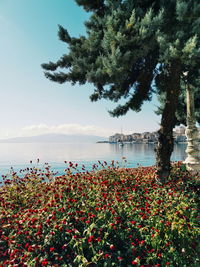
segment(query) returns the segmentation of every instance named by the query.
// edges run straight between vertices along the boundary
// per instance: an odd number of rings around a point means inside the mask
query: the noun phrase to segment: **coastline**
[[[155,141],[148,141],[144,140],[142,141],[129,141],[131,142],[127,141],[123,142],[123,144],[155,144],[155,145],[159,142]],[[118,144],[121,142],[112,142],[108,141],[104,140],[106,141],[98,141],[95,143],[102,144],[106,144],[104,143],[111,144]],[[178,144],[187,144],[187,141],[176,141],[175,139],[174,143],[175,145]],[[200,141],[197,142],[200,143]]]

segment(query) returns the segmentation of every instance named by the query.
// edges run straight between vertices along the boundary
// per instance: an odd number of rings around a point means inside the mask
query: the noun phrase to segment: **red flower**
[[[50,247],[50,251],[52,252],[56,249],[54,247]]]
[[[138,263],[136,261],[132,261],[132,265],[137,265]]]
[[[115,246],[114,245],[110,245],[110,249],[113,250],[115,249]]]
[[[94,240],[94,236],[93,235],[88,238],[88,243],[90,243]]]
[[[47,266],[48,265],[48,261],[49,260],[45,259],[41,262],[42,266]]]
[[[28,252],[30,252],[34,251],[34,248],[31,246],[28,247]]]

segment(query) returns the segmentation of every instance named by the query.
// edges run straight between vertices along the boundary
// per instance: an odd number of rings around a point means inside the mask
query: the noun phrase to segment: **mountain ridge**
[[[83,135],[73,134],[75,135],[59,134],[53,133],[51,134],[43,134],[34,136],[18,137],[4,139],[0,139],[0,143],[63,143],[78,142],[82,143],[103,141],[108,138],[105,137],[92,135]]]

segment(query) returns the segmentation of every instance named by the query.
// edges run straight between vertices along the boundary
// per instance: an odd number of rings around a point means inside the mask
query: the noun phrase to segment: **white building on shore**
[[[156,143],[158,139],[158,132],[156,131],[152,132],[134,133],[128,135],[116,133],[116,134],[109,137],[109,142],[112,143],[122,142],[137,143]],[[186,127],[181,125],[181,126],[175,128],[173,132],[174,137],[174,141],[177,143],[183,143],[187,142],[187,140],[185,134]],[[200,136],[200,128],[198,128],[199,134],[199,138]]]

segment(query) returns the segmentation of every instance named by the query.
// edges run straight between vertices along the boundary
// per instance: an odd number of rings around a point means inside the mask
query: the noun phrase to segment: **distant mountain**
[[[0,143],[95,143],[99,141],[103,141],[108,138],[106,138],[98,136],[88,135],[74,135],[56,134],[44,134],[42,135],[26,137],[20,137],[5,139],[0,139]]]

